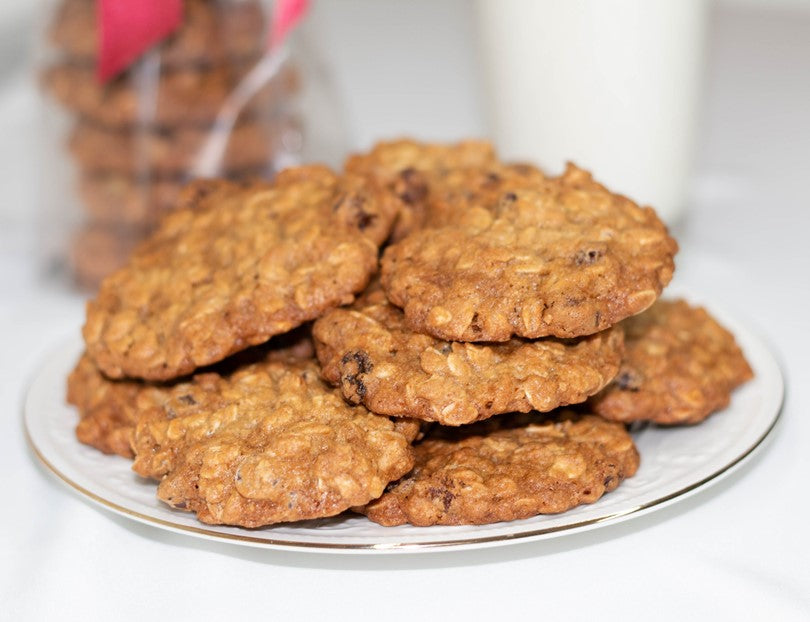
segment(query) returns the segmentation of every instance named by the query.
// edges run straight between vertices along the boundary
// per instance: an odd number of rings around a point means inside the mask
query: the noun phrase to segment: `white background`
[[[782,420],[765,452],[721,484],[659,513],[590,533],[550,541],[472,552],[369,558],[258,551],[213,544],[136,525],[90,506],[44,473],[24,444],[19,412],[25,383],[52,345],[78,330],[83,314],[81,298],[41,277],[35,258],[39,241],[34,219],[36,190],[51,183],[34,146],[39,117],[24,65],[30,10],[3,2],[0,26],[0,367],[0,460],[5,492],[0,513],[0,619],[297,619],[618,619],[810,620],[810,536],[807,531],[810,421],[810,249],[810,14],[805,5],[722,4],[713,11],[699,149],[687,220],[675,230],[681,244],[677,279],[735,312],[768,340],[784,366],[789,391]],[[321,42],[345,101],[354,143],[363,147],[378,137],[405,133],[445,139],[485,133],[474,52],[474,25],[463,2],[322,2],[315,17],[325,26]],[[347,20],[353,12],[369,21]]]

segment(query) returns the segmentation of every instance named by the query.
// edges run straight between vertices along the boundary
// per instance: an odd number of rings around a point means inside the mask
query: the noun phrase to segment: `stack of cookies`
[[[84,335],[86,351],[68,380],[68,401],[79,407],[78,439],[103,451],[131,457],[135,472],[159,481],[157,497],[176,509],[195,512],[202,522],[250,527],[358,512],[383,525],[482,524],[560,512],[598,499],[636,472],[640,458],[626,424],[638,420],[667,425],[696,424],[727,404],[732,390],[753,375],[733,337],[702,309],[657,300],[672,276],[677,245],[653,211],[611,192],[574,165],[555,178],[530,165],[501,163],[487,143],[471,141],[448,146],[396,140],[349,159],[341,175],[317,165],[284,170],[273,182],[195,181],[182,192],[178,206],[120,270],[104,280],[97,297],[88,303]]]
[[[185,0],[182,26],[158,47],[110,82],[102,85],[95,76],[98,36],[95,0],[60,0],[48,35],[59,55],[43,74],[43,86],[74,118],[66,146],[77,168],[77,189],[84,211],[83,225],[75,233],[70,253],[78,282],[91,287],[112,270],[123,265],[134,244],[154,229],[161,214],[175,206],[181,186],[187,182],[201,148],[212,135],[228,132],[228,143],[219,169],[222,177],[239,178],[269,174],[282,134],[293,125],[291,112],[283,107],[295,86],[291,72],[284,72],[267,85],[242,110],[234,128],[218,128],[215,121],[228,95],[264,53],[266,38],[265,12],[260,0]]]

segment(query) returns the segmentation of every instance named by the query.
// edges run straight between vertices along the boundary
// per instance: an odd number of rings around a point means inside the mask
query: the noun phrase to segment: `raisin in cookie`
[[[157,231],[137,248],[127,265],[105,279],[96,298],[89,302],[83,333],[89,355],[107,376],[166,380],[181,376],[312,320],[330,308],[353,301],[354,294],[364,288],[377,266],[378,245],[386,238],[395,213],[387,196],[359,178],[340,178],[324,167],[313,166],[284,170],[272,184],[258,182],[237,184],[221,181],[197,182],[182,199],[197,206],[180,209],[167,216]]]
[[[332,310],[314,324],[313,331],[323,376],[332,383],[340,386],[345,398],[352,403],[362,403],[372,412],[396,416],[407,416],[448,425],[461,425],[507,412],[549,411],[559,406],[581,402],[604,387],[618,372],[623,350],[622,329],[612,329],[578,340],[543,339],[532,340],[513,339],[505,343],[481,344],[444,341],[408,330],[401,310],[387,303],[383,291],[373,286],[351,307]]]
[[[626,422],[646,420],[661,424],[693,424],[701,422],[713,412],[727,406],[733,389],[752,378],[753,372],[731,333],[720,325],[705,309],[691,306],[683,300],[661,300],[643,313],[623,322],[627,336],[627,352],[619,374],[607,388],[591,400],[593,410],[608,419]]]
[[[76,435],[79,441],[106,453],[133,458],[132,435],[139,419],[157,409],[164,409],[166,402],[174,401],[168,412],[173,417],[192,413],[194,407],[206,402],[211,403],[211,398],[201,399],[199,393],[215,391],[222,376],[227,376],[240,366],[261,359],[286,360],[306,360],[314,358],[314,348],[310,335],[309,327],[305,326],[273,339],[267,345],[244,351],[214,367],[178,382],[166,383],[153,383],[130,379],[112,380],[105,377],[84,352],[68,377],[66,401],[76,407],[80,418],[76,428]],[[412,439],[416,437],[418,429],[411,432]],[[403,420],[404,427],[409,421]]]
[[[386,485],[411,469],[413,460],[409,437],[388,418],[370,413],[362,406],[350,406],[320,379],[316,362],[262,361],[240,369],[214,391],[212,405],[195,414],[170,418],[168,413],[140,420],[135,436],[136,460],[133,467],[139,474],[160,478],[157,497],[176,508],[193,511],[202,522],[250,527],[336,515],[352,506],[364,504],[382,494]]]
[[[672,276],[677,245],[651,208],[642,208],[596,183],[588,173],[571,165],[562,176],[539,181],[533,186],[504,191],[495,205],[472,204],[449,225],[418,230],[387,249],[382,259],[382,283],[390,301],[403,309],[410,328],[449,341],[506,341],[513,336],[533,338],[548,336],[575,337],[596,333],[651,306]]]
[[[418,526],[484,524],[528,518],[536,515],[562,512],[581,504],[594,502],[636,472],[639,464],[639,455],[630,436],[622,425],[595,416],[564,414],[550,416],[528,415],[497,417],[481,423],[459,428],[434,428],[431,434],[415,447],[415,468],[399,481],[391,485],[381,497],[359,510],[375,522],[388,526],[409,523]]]
[[[453,171],[460,169],[478,169],[497,166],[497,161],[493,147],[488,142],[471,140],[449,145],[417,142],[412,140],[404,139],[379,143],[368,153],[351,155],[344,164],[347,172],[370,177],[385,187],[402,202],[392,236],[393,241],[399,240],[423,226],[428,217],[430,199],[441,185],[441,180]]]

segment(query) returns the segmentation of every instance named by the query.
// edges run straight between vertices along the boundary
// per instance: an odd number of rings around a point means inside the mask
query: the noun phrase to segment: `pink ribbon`
[[[125,69],[144,52],[177,29],[182,22],[183,12],[182,0],[97,0],[97,16],[100,45],[97,69],[98,79],[104,83]]]
[[[309,6],[308,0],[276,0],[274,7],[272,25],[270,33],[270,48],[275,48],[282,44],[289,33],[305,15],[307,13]]]
[[[98,80],[106,82],[125,69],[148,49],[175,31],[182,24],[183,12],[182,0],[97,0],[97,16],[100,44],[97,69]],[[269,43],[272,49],[279,46],[308,10],[309,0],[275,0]]]

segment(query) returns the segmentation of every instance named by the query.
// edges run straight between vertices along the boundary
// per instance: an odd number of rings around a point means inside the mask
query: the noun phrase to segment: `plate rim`
[[[729,475],[753,457],[763,446],[781,420],[786,400],[787,387],[783,364],[759,334],[721,309],[721,322],[726,323],[730,317],[733,323],[744,329],[746,336],[768,355],[778,378],[779,395],[769,424],[749,446],[732,460],[699,480],[690,483],[661,497],[614,512],[574,522],[514,532],[428,541],[415,540],[385,543],[303,541],[220,531],[203,525],[187,525],[150,515],[105,498],[80,484],[61,470],[46,457],[36,443],[30,429],[29,416],[29,402],[32,390],[51,357],[77,341],[75,336],[65,340],[45,353],[43,361],[35,367],[26,385],[21,406],[23,430],[27,444],[36,458],[57,481],[99,507],[140,523],[175,533],[199,537],[225,543],[267,549],[321,553],[415,553],[477,548],[541,540],[556,536],[575,535],[606,524],[614,524],[646,514],[692,495]],[[693,304],[705,305],[701,298],[690,294],[678,294]]]
[[[393,544],[334,543],[322,542],[303,542],[220,532],[209,528],[183,525],[141,513],[104,498],[80,485],[59,470],[45,458],[31,437],[27,423],[24,419],[24,432],[29,446],[39,461],[65,486],[76,491],[94,503],[115,513],[145,524],[173,532],[189,534],[240,545],[252,545],[262,548],[296,550],[319,552],[324,548],[332,552],[424,552],[438,549],[445,550],[462,546],[484,546],[495,543],[517,543],[521,541],[541,539],[545,536],[558,533],[572,535],[604,523],[617,523],[667,505],[677,499],[685,498],[728,475],[748,461],[761,447],[781,419],[785,401],[785,391],[783,390],[778,410],[769,426],[749,449],[725,466],[702,479],[660,498],[628,509],[624,511],[569,524],[510,534],[487,536],[479,538],[464,538],[434,542],[408,542]]]

